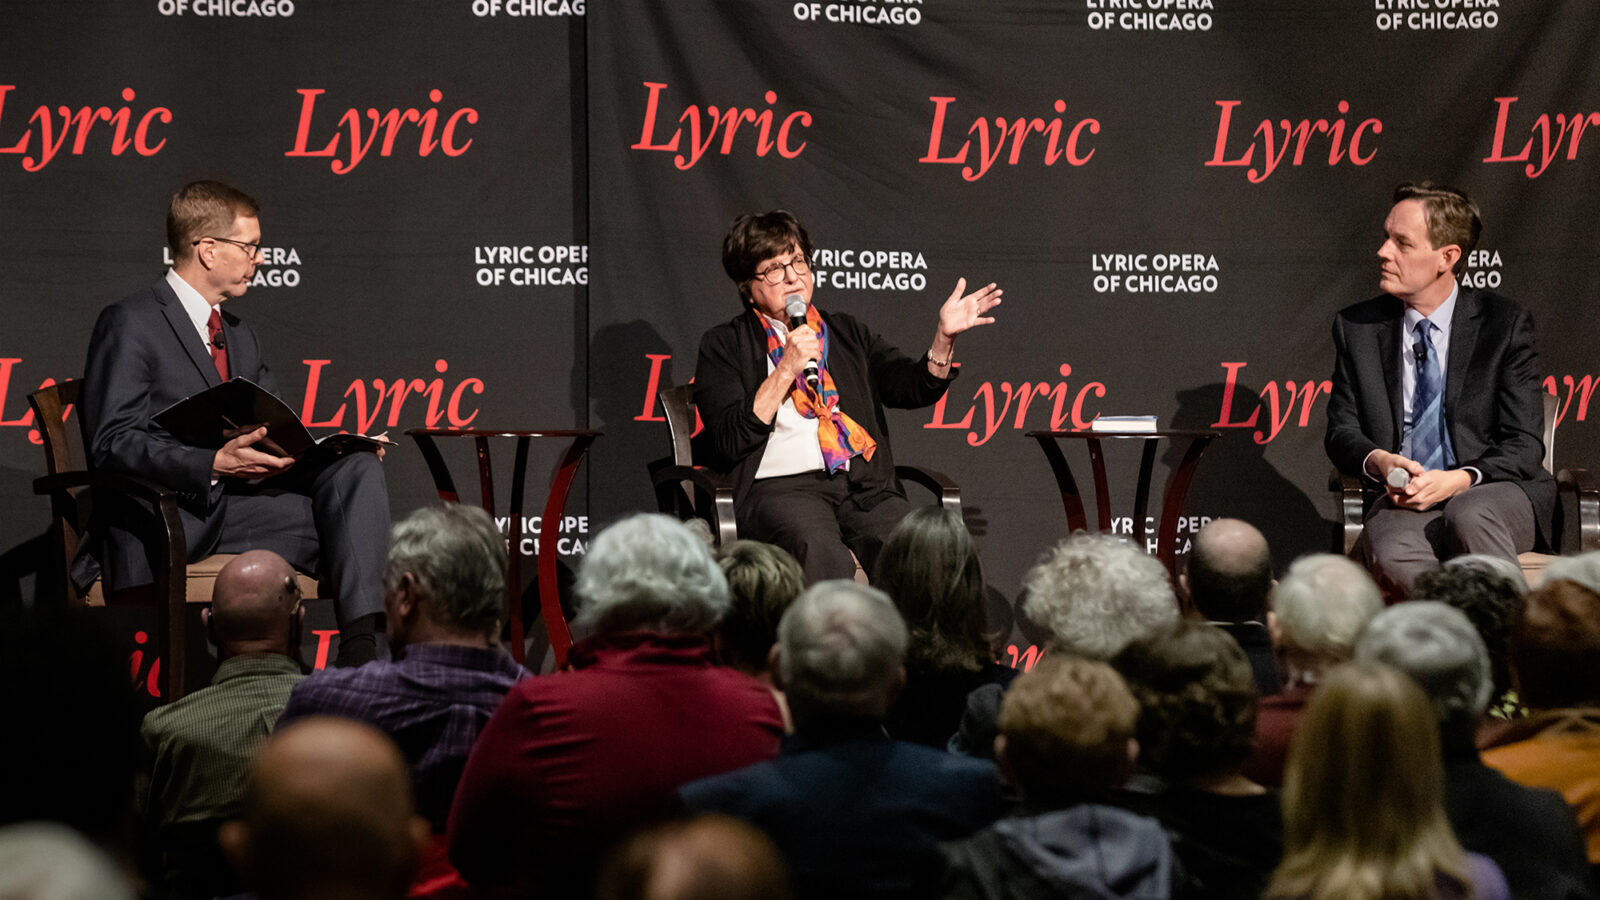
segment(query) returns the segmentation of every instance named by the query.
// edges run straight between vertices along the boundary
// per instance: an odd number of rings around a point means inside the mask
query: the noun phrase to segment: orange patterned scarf
[[[870,461],[876,449],[876,442],[857,422],[838,410],[839,399],[837,389],[827,369],[829,350],[829,333],[816,308],[812,306],[807,309],[806,322],[818,335],[821,345],[821,357],[818,368],[820,390],[812,390],[803,376],[797,377],[791,394],[796,410],[806,417],[818,420],[818,439],[826,469],[831,474],[842,468],[849,459],[858,455]],[[767,338],[769,359],[776,367],[783,359],[784,343],[768,319],[753,311],[760,319]]]

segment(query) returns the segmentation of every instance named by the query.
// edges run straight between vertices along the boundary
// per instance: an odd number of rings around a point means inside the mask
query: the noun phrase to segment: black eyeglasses
[[[252,260],[259,252],[261,246],[259,242],[251,243],[244,242],[229,238],[210,236],[206,236],[192,241],[192,246],[197,245],[202,241],[208,239],[233,244],[245,250]]]
[[[774,285],[781,283],[785,277],[785,269],[792,269],[795,277],[806,276],[810,270],[804,257],[798,257],[788,263],[777,264],[763,272],[757,273],[756,278],[764,281],[769,284]]]

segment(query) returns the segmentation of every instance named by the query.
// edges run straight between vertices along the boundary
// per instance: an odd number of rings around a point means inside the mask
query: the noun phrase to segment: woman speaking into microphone
[[[931,346],[918,357],[907,356],[847,313],[821,310],[813,302],[812,245],[805,230],[791,213],[779,210],[735,218],[724,240],[723,266],[737,287],[743,309],[737,317],[708,331],[701,340],[693,394],[714,458],[704,463],[734,476],[734,499],[740,536],[781,546],[799,559],[808,581],[854,577],[852,552],[869,574],[884,541],[910,507],[895,474],[884,408],[920,408],[938,401],[958,371],[952,366],[957,335],[995,320],[987,314],[1001,301],[1001,290],[992,283],[967,295],[963,278],[940,309]]]

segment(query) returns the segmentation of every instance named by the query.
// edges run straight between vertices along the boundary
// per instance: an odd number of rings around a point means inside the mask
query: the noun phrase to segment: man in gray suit
[[[220,304],[247,291],[261,257],[257,201],[219,181],[186,184],[172,199],[167,216],[167,237],[174,264],[162,279],[101,311],[91,339],[80,400],[86,446],[94,467],[148,478],[177,492],[190,562],[215,553],[273,550],[303,572],[318,572],[335,594],[341,636],[338,663],[353,666],[374,658],[383,608],[381,581],[390,527],[388,497],[378,456],[357,451],[324,465],[300,465],[256,448],[266,428],[236,437],[217,450],[185,445],[152,421],[169,405],[234,377],[250,379],[271,392],[276,388],[253,331]],[[106,535],[102,565],[111,591],[148,583],[152,577],[146,547],[122,525],[126,514],[102,509]]]
[[[1491,292],[1463,290],[1456,280],[1483,227],[1477,205],[1458,190],[1428,183],[1399,185],[1379,252],[1381,296],[1341,310],[1333,326],[1336,356],[1324,447],[1339,470],[1383,486],[1386,493],[1367,509],[1364,549],[1368,565],[1389,591],[1404,594],[1418,575],[1450,556],[1473,551],[1511,558],[1548,538],[1555,502],[1555,482],[1542,467],[1542,400],[1531,316],[1515,302]]]

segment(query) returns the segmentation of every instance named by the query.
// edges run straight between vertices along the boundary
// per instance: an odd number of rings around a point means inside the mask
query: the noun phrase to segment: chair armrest
[[[1341,524],[1343,552],[1348,557],[1364,531],[1364,513],[1366,502],[1367,485],[1359,477],[1347,475],[1334,468],[1329,475],[1329,490],[1335,494],[1335,519]]]
[[[1557,475],[1558,493],[1570,492],[1573,496],[1579,528],[1578,539],[1578,552],[1600,551],[1600,486],[1587,468],[1563,468]],[[1568,510],[1562,508],[1562,522],[1558,523],[1558,527],[1563,524]]]
[[[674,491],[689,500],[688,507],[694,516],[704,519],[712,527],[718,548],[738,538],[732,487],[728,480],[704,468],[676,465],[663,465],[651,469],[651,479],[657,495],[659,510],[670,515],[679,515],[679,506],[671,499]],[[706,504],[696,502],[698,496],[710,502]]]
[[[175,508],[177,494],[170,489],[140,477],[111,472],[75,470],[38,477],[34,482],[34,493],[40,495],[49,494],[81,487],[87,487],[127,494],[155,507],[170,502]]]
[[[920,485],[938,497],[942,506],[960,516],[962,512],[960,488],[953,480],[943,473],[923,467],[908,465],[897,465],[894,470],[898,479]]]

